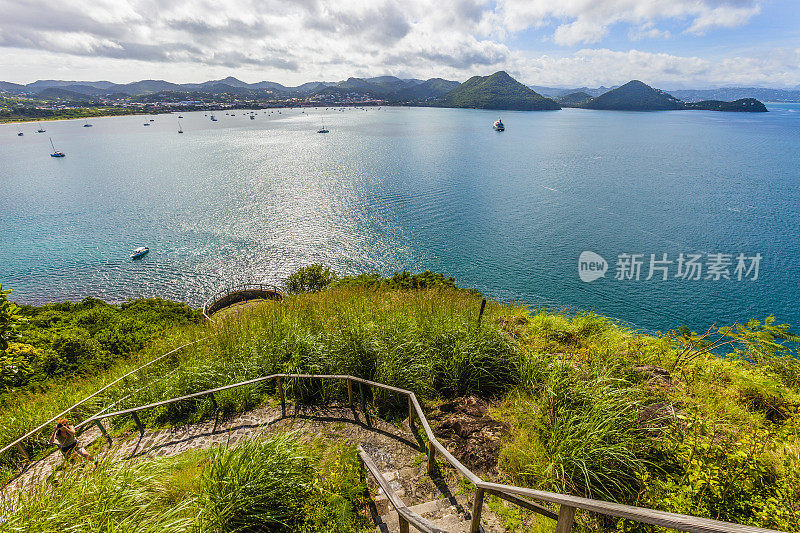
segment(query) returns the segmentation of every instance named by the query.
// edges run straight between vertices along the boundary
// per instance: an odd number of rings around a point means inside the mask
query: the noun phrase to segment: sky
[[[729,86],[797,87],[800,83],[800,0],[223,0],[0,0],[0,80],[24,84],[40,79],[128,82],[144,79],[164,79],[181,84],[233,76],[249,83],[266,80],[292,85],[314,80],[336,81],[348,78],[388,75],[422,78],[441,77],[460,81],[504,69],[525,84],[562,87],[609,86],[635,79],[666,89]]]

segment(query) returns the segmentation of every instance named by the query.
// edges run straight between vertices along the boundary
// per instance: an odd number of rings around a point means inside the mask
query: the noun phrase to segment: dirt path
[[[427,475],[425,453],[418,440],[405,423],[398,427],[372,416],[365,418],[362,412],[343,406],[304,406],[295,412],[290,405],[287,417],[282,417],[280,407],[266,407],[238,414],[225,419],[148,432],[141,436],[137,432],[113,438],[110,448],[97,428],[90,428],[80,437],[83,446],[94,440],[102,444],[101,460],[135,460],[142,457],[164,457],[176,455],[191,449],[206,449],[219,444],[235,444],[241,440],[296,429],[304,434],[361,444],[374,460],[395,491],[406,504],[445,530],[455,532],[467,531],[472,493],[464,493],[456,474],[448,465],[440,465],[441,478],[432,479]],[[0,499],[13,498],[19,493],[36,490],[62,461],[60,453],[56,452],[35,463],[1,491]],[[399,531],[396,516],[386,498],[368,475],[372,496],[370,511],[378,531]],[[487,531],[504,531],[485,505],[482,520]]]

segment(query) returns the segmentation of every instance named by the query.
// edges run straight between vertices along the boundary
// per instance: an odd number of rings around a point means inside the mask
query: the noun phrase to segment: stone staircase
[[[305,435],[346,441],[361,445],[373,459],[396,493],[407,506],[442,529],[454,533],[469,532],[472,491],[463,489],[456,472],[447,463],[440,463],[440,476],[429,477],[426,470],[426,455],[406,421],[398,427],[373,416],[365,417],[363,413],[346,406],[288,406],[287,417],[282,417],[281,407],[266,407],[234,415],[224,419],[147,432],[142,436],[136,431],[114,437],[110,447],[97,428],[93,426],[83,433],[79,440],[86,447],[93,441],[92,451],[102,460],[135,460],[142,457],[165,457],[179,454],[191,449],[205,449],[222,444],[234,445],[241,440],[294,429]],[[0,499],[14,498],[18,493],[37,490],[63,460],[57,451],[33,464],[0,491]],[[369,510],[378,532],[400,532],[397,514],[371,476],[366,474],[371,497]],[[504,531],[488,507],[484,506],[482,521],[484,531]]]

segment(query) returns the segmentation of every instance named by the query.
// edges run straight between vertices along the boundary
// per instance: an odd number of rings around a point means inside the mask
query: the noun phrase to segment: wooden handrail
[[[358,448],[359,455],[368,471],[372,474],[394,508],[398,515],[401,531],[408,531],[408,524],[412,525],[420,531],[427,533],[448,533],[447,531],[439,528],[432,523],[410,510],[394,491],[389,483],[382,474],[377,466],[369,454],[368,455],[360,444]]]
[[[486,482],[482,482],[477,485],[487,491],[524,496],[551,503],[594,512],[606,515],[664,527],[675,530],[693,533],[781,533],[773,530],[662,511],[597,500],[521,487]]]
[[[182,345],[148,362],[118,378],[80,401],[61,412],[1,449],[0,450],[0,455],[14,446],[20,447],[23,441],[70,412],[79,406],[98,395],[119,382],[135,373],[168,356],[173,354],[182,349],[216,335],[210,335],[195,341]]]
[[[470,532],[478,533],[484,493],[494,494],[513,503],[557,520],[556,533],[568,533],[572,527],[575,511],[581,509],[605,515],[692,533],[783,533],[778,531],[650,509],[514,486],[485,482],[454,457],[436,438],[413,391],[391,386],[349,375],[296,374],[276,373],[175,398],[115,412],[98,414],[84,421],[75,428],[116,416],[130,414],[135,416],[140,411],[176,402],[199,397],[234,388],[273,379],[277,379],[283,414],[285,411],[285,400],[281,380],[285,378],[294,379],[321,379],[344,380],[382,389],[407,396],[410,402],[409,423],[412,423],[412,409],[416,414],[429,441],[428,454],[428,474],[433,475],[435,468],[434,452],[438,450],[452,466],[476,487]],[[389,495],[390,491],[384,490],[401,517],[422,531],[442,531],[425,529],[434,526],[409,510],[398,497],[394,502]],[[527,497],[561,506],[558,514],[521,497]],[[385,481],[375,467],[377,483]],[[352,404],[351,390],[348,384],[348,396]]]

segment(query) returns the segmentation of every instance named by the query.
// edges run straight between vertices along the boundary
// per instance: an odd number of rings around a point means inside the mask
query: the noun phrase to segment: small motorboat
[[[144,247],[140,247],[135,249],[132,253],[130,257],[130,259],[134,260],[142,257],[148,253],[149,252],[149,248],[145,246]]]
[[[53,151],[50,155],[57,158],[65,157],[65,155],[63,152],[56,150],[53,143],[52,138],[50,138],[51,148],[52,146]]]
[[[255,116],[254,115],[250,115],[250,120],[255,120]]]
[[[493,129],[496,131],[504,131],[505,128],[503,123],[502,123],[501,119],[498,119],[493,125]]]

